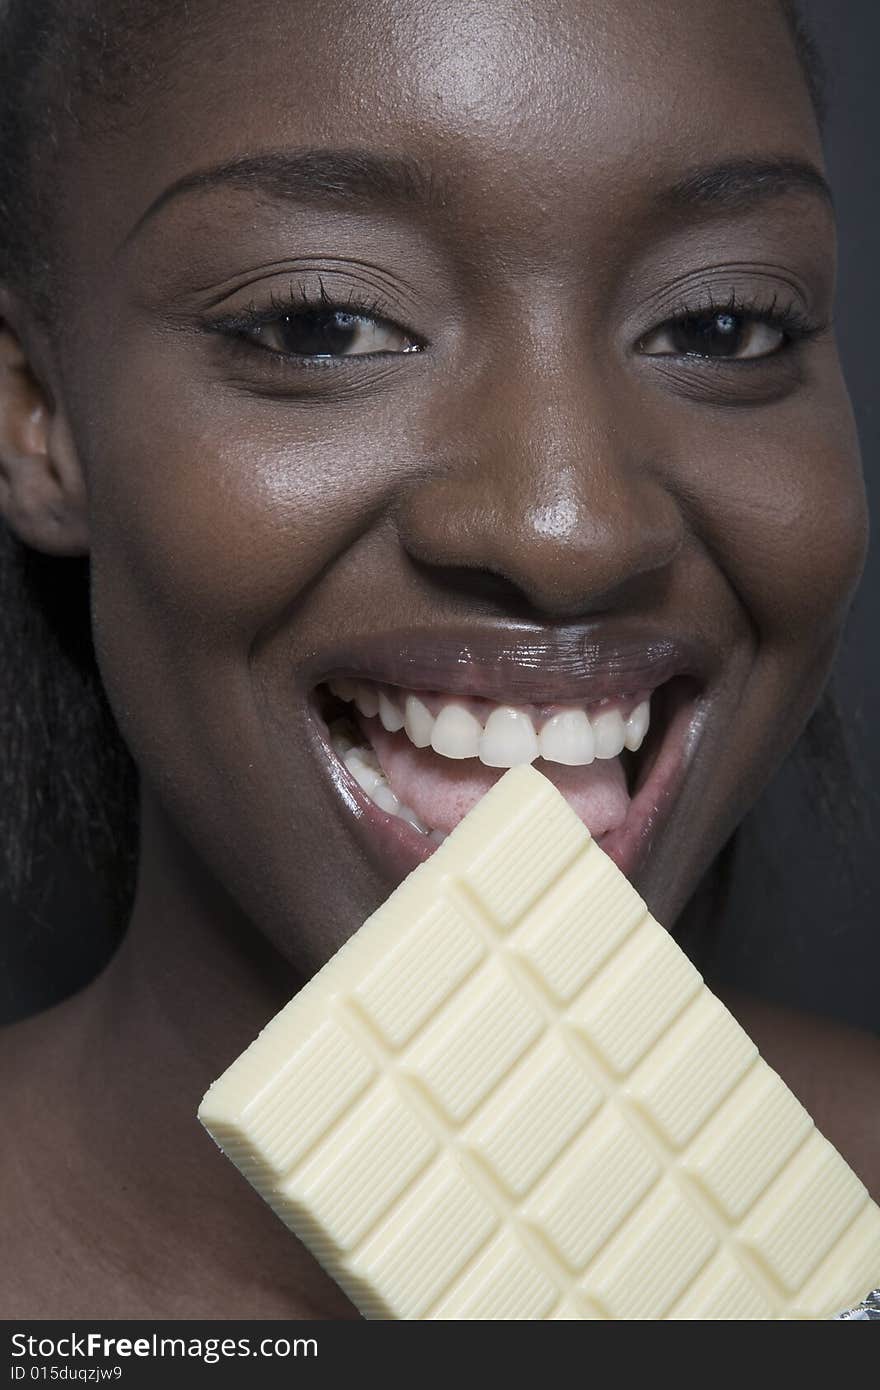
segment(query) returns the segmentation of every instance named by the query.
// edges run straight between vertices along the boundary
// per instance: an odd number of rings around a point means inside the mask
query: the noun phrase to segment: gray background
[[[852,733],[851,742],[864,784],[864,825],[850,847],[855,870],[849,885],[839,849],[834,847],[814,810],[815,790],[798,757],[792,757],[743,826],[728,909],[717,928],[716,962],[721,978],[751,992],[880,1031],[880,956],[874,936],[880,913],[880,797],[875,789],[880,777],[880,736],[872,714],[880,707],[880,659],[877,640],[880,587],[880,545],[874,536],[866,574],[849,623],[840,656],[838,691]],[[876,326],[880,324],[880,282],[873,255],[880,242],[880,198],[874,147],[880,125],[877,55],[880,50],[880,3],[876,0],[813,0],[803,5],[831,68],[831,109],[825,144],[838,208],[841,252],[837,319],[843,359],[859,426],[872,516],[880,517],[880,426],[875,403],[878,362]],[[27,916],[0,905],[0,1022],[51,1003],[91,977],[112,950],[112,932],[75,864],[55,863],[57,877],[52,893]]]

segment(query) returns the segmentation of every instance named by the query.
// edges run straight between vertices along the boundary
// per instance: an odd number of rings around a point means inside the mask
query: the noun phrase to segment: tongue
[[[378,718],[359,717],[358,721],[372,745],[392,789],[404,804],[411,807],[427,826],[449,833],[503,774],[506,769],[487,767],[475,758],[454,760],[442,757],[429,748],[417,750],[403,731],[392,734],[385,730]],[[535,765],[559,790],[595,838],[623,824],[630,804],[621,758],[596,760],[590,765],[571,767],[539,759]]]

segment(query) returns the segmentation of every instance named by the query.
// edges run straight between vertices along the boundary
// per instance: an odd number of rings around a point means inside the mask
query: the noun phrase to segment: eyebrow
[[[167,205],[182,196],[221,186],[237,188],[285,201],[299,201],[348,208],[367,203],[437,209],[448,201],[448,184],[427,165],[410,157],[358,150],[307,149],[300,151],[272,151],[238,158],[185,175],[171,184],[151,203],[124,238],[124,247]],[[661,211],[700,210],[736,214],[752,210],[771,199],[795,192],[818,194],[830,207],[834,206],[831,188],[817,167],[801,158],[779,156],[767,158],[743,158],[692,169],[655,195],[654,204]]]
[[[692,169],[659,193],[656,201],[662,207],[671,211],[702,209],[733,214],[751,211],[772,199],[793,193],[809,193],[819,196],[833,211],[834,201],[830,186],[818,168],[807,160],[783,155],[772,157],[734,159],[718,164]]]
[[[433,208],[441,206],[446,200],[446,184],[426,165],[410,157],[358,150],[307,149],[300,151],[271,151],[251,156],[244,156],[183,176],[164,190],[143,213],[126,236],[124,246],[161,210],[180,196],[224,185],[266,195],[281,201],[297,201],[345,207],[360,206],[366,203]]]

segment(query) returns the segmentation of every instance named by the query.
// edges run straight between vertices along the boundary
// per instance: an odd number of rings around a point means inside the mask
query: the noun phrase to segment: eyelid
[[[833,321],[811,318],[793,299],[783,307],[778,307],[779,296],[775,292],[770,302],[738,297],[734,289],[725,300],[708,296],[693,304],[682,303],[673,313],[640,335],[635,345],[637,352],[643,343],[664,329],[669,330],[687,321],[728,313],[754,323],[762,323],[782,333],[786,340],[771,352],[739,358],[708,354],[663,352],[659,353],[641,352],[645,357],[697,364],[711,363],[713,367],[752,368],[786,355],[830,330]]]
[[[747,330],[763,329],[777,336],[778,342],[765,351],[745,353],[741,355],[693,351],[679,352],[674,346],[667,349],[647,351],[643,345],[651,340],[664,335],[671,340],[678,326],[693,320],[695,316],[688,316],[669,321],[655,329],[649,331],[641,340],[642,350],[645,356],[684,358],[690,360],[705,360],[709,359],[734,363],[765,360],[784,350],[797,340],[790,336],[786,343],[786,332],[782,323],[770,324],[754,316],[740,315]],[[721,315],[702,315],[698,318],[719,317]]]
[[[405,330],[390,320],[375,315],[344,310],[347,323],[338,323],[340,312],[327,310],[325,315],[336,320],[335,330],[355,334],[342,351],[335,352],[330,350],[302,351],[284,344],[285,332],[292,330],[295,339],[297,327],[304,328],[300,321],[307,316],[301,313],[289,314],[267,321],[242,335],[256,346],[296,363],[307,361],[347,361],[354,359],[401,356],[419,350],[418,345]],[[318,318],[324,317],[325,311],[318,311]],[[316,325],[310,324],[306,329],[306,334]],[[272,338],[281,340],[273,346]]]
[[[394,317],[394,310],[378,295],[360,297],[356,289],[351,289],[346,299],[326,291],[323,280],[319,275],[319,294],[309,293],[304,282],[290,282],[286,293],[279,295],[274,289],[270,291],[269,303],[260,309],[253,299],[244,309],[211,319],[206,326],[209,331],[218,333],[243,350],[256,352],[292,370],[337,368],[356,359],[362,363],[412,354],[423,350],[427,345],[423,339]],[[301,313],[316,313],[323,309],[327,312],[344,312],[396,331],[412,344],[400,351],[388,350],[367,353],[311,355],[284,352],[257,340],[258,331]]]

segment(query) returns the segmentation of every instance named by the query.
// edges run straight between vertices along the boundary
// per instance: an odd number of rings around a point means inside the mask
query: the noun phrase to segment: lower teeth
[[[383,772],[373,749],[358,744],[352,735],[350,725],[344,720],[335,721],[330,730],[330,740],[332,748],[370,800],[385,812],[403,820],[434,843],[441,844],[446,837],[444,832],[429,828],[412,809],[401,802],[391,788]]]

